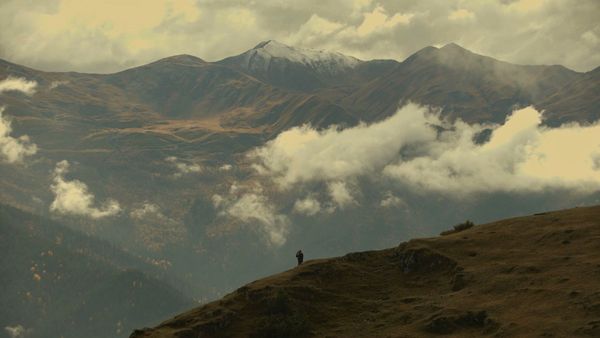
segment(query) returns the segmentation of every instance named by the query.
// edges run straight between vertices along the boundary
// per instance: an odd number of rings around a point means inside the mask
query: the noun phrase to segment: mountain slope
[[[586,73],[581,77],[574,80],[558,90],[552,95],[544,99],[540,104],[541,107],[547,110],[548,117],[560,124],[575,120],[582,122],[591,123],[596,121],[600,115],[600,84],[600,67]]]
[[[547,97],[551,122],[589,121],[598,119],[596,87],[589,86],[583,76],[593,79],[597,73],[581,74],[556,66],[524,66],[512,65],[469,52],[453,44],[443,48],[427,47],[401,63],[393,60],[361,61],[355,67],[343,66],[338,74],[318,70],[320,63],[296,62],[290,57],[284,59],[301,68],[269,68],[279,74],[274,78],[253,75],[239,66],[218,62],[211,63],[189,55],[173,56],[139,67],[108,75],[39,71],[0,60],[0,80],[10,75],[38,81],[37,92],[32,97],[13,91],[0,93],[0,106],[5,106],[4,116],[12,121],[12,137],[27,135],[38,147],[38,153],[22,164],[0,163],[0,201],[46,214],[54,198],[52,173],[57,162],[67,159],[73,168],[66,178],[84,181],[98,206],[109,198],[116,199],[124,210],[118,216],[102,219],[79,218],[54,214],[64,224],[110,241],[144,257],[171,263],[173,274],[195,287],[194,298],[218,297],[233,287],[285,266],[285,259],[264,247],[255,223],[225,216],[212,198],[217,195],[230,194],[235,186],[257,183],[258,175],[246,153],[252,148],[261,146],[284,130],[307,123],[319,128],[335,124],[345,126],[376,121],[395,112],[399,103],[409,100],[441,107],[446,115],[479,122],[501,121],[514,106],[534,104]],[[381,190],[372,185],[359,199],[360,206],[305,217],[295,211],[296,191],[274,202],[275,210],[290,218],[293,224],[288,243],[312,243],[311,251],[324,255],[336,255],[346,251],[389,246],[392,238],[409,238],[461,215],[461,201],[447,213],[429,217],[429,199],[406,197],[411,213],[398,212],[400,204],[383,212]],[[482,215],[512,215],[527,212],[548,200],[515,200],[510,195],[510,202],[487,201],[469,207]],[[294,82],[296,76],[312,75],[319,88],[295,89],[277,80]],[[146,204],[155,206],[158,212],[142,219],[131,216]],[[320,198],[322,210],[329,209],[330,198],[327,186],[320,188]],[[260,188],[268,200],[274,197],[274,187],[264,184]],[[577,203],[556,194],[554,198],[561,207]],[[309,57],[302,49],[295,48],[294,58]],[[263,263],[258,269],[251,264],[258,256]],[[192,172],[179,171],[189,167],[197,169]],[[523,203],[520,210],[512,207]]]
[[[324,87],[328,85],[341,82],[339,78],[344,78],[363,62],[355,58],[338,53],[297,48],[286,45],[273,40],[268,40],[260,43],[253,48],[239,55],[226,58],[218,63],[237,68],[257,78],[280,87],[295,90],[312,90]]]
[[[0,279],[3,290],[0,299],[0,324],[1,328],[21,326],[32,332],[26,337],[116,337],[123,336],[134,327],[157,322],[160,318],[192,306],[192,302],[162,279],[165,272],[124,252],[106,242],[85,236],[46,219],[0,204]]]
[[[442,108],[445,114],[453,118],[460,118],[469,122],[482,122],[486,121],[501,122],[516,107],[536,105],[582,75],[561,66],[524,66],[511,64],[473,53],[455,44],[449,44],[441,48],[427,47],[410,56],[391,72],[364,86],[344,99],[340,104],[345,107],[355,107],[352,111],[365,120],[371,120],[387,116],[396,111],[399,103],[410,101]],[[571,115],[571,119],[583,119],[581,115]],[[567,114],[568,106],[565,111],[557,112],[556,115]],[[581,101],[582,105],[589,106],[590,101]]]
[[[175,317],[153,329],[137,330],[131,338],[185,337],[350,337],[416,337],[442,335],[457,337],[506,336],[600,336],[600,294],[597,287],[600,276],[600,206],[573,209],[499,221],[433,238],[411,240],[392,249],[349,254],[343,257],[308,261],[301,266],[251,283],[219,300]]]

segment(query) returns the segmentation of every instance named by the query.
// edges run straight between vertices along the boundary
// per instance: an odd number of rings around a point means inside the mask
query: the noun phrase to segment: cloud
[[[261,195],[252,193],[246,193],[229,205],[225,211],[226,214],[234,218],[236,218],[246,223],[256,222],[260,231],[265,234],[268,240],[272,245],[279,246],[283,245],[286,241],[286,237],[289,231],[289,219],[284,215],[276,213],[270,203],[268,203],[267,198]]]
[[[309,216],[313,216],[321,211],[321,206],[318,200],[310,196],[306,197],[307,198],[297,200],[294,204],[293,211],[296,213],[305,215]]]
[[[230,164],[225,164],[219,167],[220,172],[221,171],[229,171],[234,167]]]
[[[22,162],[25,157],[33,155],[37,152],[37,148],[36,144],[32,143],[27,135],[23,135],[17,138],[10,136],[12,129],[10,121],[3,117],[4,107],[0,107],[0,159],[10,163],[17,163]]]
[[[137,219],[143,219],[149,216],[154,216],[158,215],[160,217],[165,216],[160,212],[160,208],[155,204],[145,202],[141,207],[140,207],[131,211],[130,213],[130,217]]]
[[[548,189],[566,189],[588,194],[600,189],[600,172],[597,167],[600,150],[600,123],[587,126],[572,124],[552,129],[542,125],[542,114],[531,107],[514,111],[502,125],[470,125],[458,120],[453,123],[443,120],[426,108],[410,104],[400,109],[395,115],[382,122],[340,130],[334,128],[318,131],[306,126],[294,128],[282,133],[262,147],[252,152],[250,156],[256,161],[262,175],[273,180],[282,189],[289,189],[295,185],[310,182],[326,182],[333,201],[341,207],[354,201],[345,183],[361,176],[387,178],[396,184],[421,193],[432,192],[463,196],[482,193],[505,192],[538,192]],[[482,145],[473,141],[477,135],[487,129],[491,130],[491,139]]]
[[[269,201],[267,197],[263,195],[263,188],[256,182],[246,182],[246,184],[239,185],[235,181],[225,195],[218,194],[214,194],[211,198],[214,207],[218,210],[221,217],[229,217],[239,221],[259,231],[270,245],[281,246],[286,242],[290,227],[290,221],[287,216],[276,211],[274,204]]]
[[[394,195],[391,191],[387,191],[383,198],[380,202],[380,206],[385,208],[394,207],[399,207],[406,208],[408,207],[405,201],[399,197]]]
[[[421,143],[435,139],[435,134],[427,124],[428,120],[417,106],[411,104],[403,108],[395,115],[383,121],[369,125],[364,124],[340,131],[333,127],[323,131],[318,131],[308,126],[295,127],[278,135],[275,139],[250,154],[258,163],[263,172],[271,176],[283,188],[288,188],[297,183],[304,182],[330,180],[341,180],[379,170],[395,158],[400,150],[407,145]]]
[[[468,10],[464,9],[458,9],[456,10],[451,12],[449,16],[447,17],[451,20],[463,20],[470,19],[474,18],[474,13]]]
[[[109,199],[99,208],[93,207],[95,196],[89,192],[86,184],[78,180],[73,180],[69,181],[64,178],[69,169],[69,162],[65,160],[57,163],[54,172],[53,182],[51,189],[55,196],[55,198],[50,207],[51,211],[63,214],[69,214],[81,216],[85,216],[97,219],[118,214],[121,210],[119,203],[115,200]]]
[[[57,87],[65,85],[69,83],[69,81],[52,81],[49,86],[48,88],[51,90],[57,88]]]
[[[455,130],[446,133],[430,144],[424,155],[389,165],[383,170],[385,174],[415,188],[444,193],[451,193],[463,195],[474,193],[501,192],[538,192],[547,189],[565,189],[578,191],[584,193],[590,193],[600,189],[600,172],[594,168],[594,156],[600,148],[600,125],[582,126],[572,124],[553,129],[541,126],[542,115],[531,106],[514,112],[503,125],[494,127],[490,141],[482,145],[474,144],[473,139],[476,132],[480,131],[481,127],[467,125],[460,122],[454,125]]]
[[[181,161],[176,157],[175,156],[171,156],[164,159],[168,162],[174,165],[177,171],[174,175],[174,177],[180,177],[187,174],[194,173],[198,173],[202,171],[202,170],[201,166],[195,163],[193,163],[189,164]]]
[[[37,81],[28,81],[27,79],[18,77],[12,77],[10,76],[5,79],[0,81],[0,93],[10,91],[18,91],[30,96],[34,94],[36,90],[37,85]]]
[[[7,326],[4,328],[6,332],[10,338],[23,338],[27,336],[31,331],[31,329],[27,329],[25,328],[21,325],[17,325],[13,326]]]
[[[579,0],[576,6],[571,2],[559,0],[481,1],[469,0],[428,1],[362,0],[353,1],[333,0],[325,2],[317,0],[295,1],[265,0],[258,2],[242,2],[238,0],[160,0],[144,2],[144,16],[135,15],[139,10],[139,1],[121,1],[117,4],[101,1],[89,2],[62,0],[28,3],[17,0],[5,0],[0,7],[0,58],[46,70],[70,70],[94,72],[111,72],[149,62],[170,55],[188,53],[209,60],[217,60],[245,51],[263,40],[272,39],[302,47],[334,50],[365,59],[390,58],[401,60],[425,46],[456,42],[473,51],[512,62],[530,64],[562,64],[580,71],[591,70],[600,64],[600,46],[597,41],[600,31],[597,21],[600,4],[597,0]]]
[[[328,191],[331,197],[333,202],[339,207],[343,209],[350,205],[357,203],[353,197],[345,182],[338,181],[328,183]]]

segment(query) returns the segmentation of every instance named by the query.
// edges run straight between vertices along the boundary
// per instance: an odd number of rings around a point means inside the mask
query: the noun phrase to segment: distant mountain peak
[[[180,55],[176,55],[164,58],[157,61],[157,62],[166,63],[173,63],[187,65],[195,65],[207,63],[204,60],[195,56],[187,54],[178,54]]]
[[[271,57],[286,59],[290,61],[314,67],[319,67],[326,64],[352,68],[359,64],[360,60],[350,56],[337,52],[294,47],[284,44],[275,40],[268,40],[258,44],[253,50],[263,52]]]
[[[290,47],[286,45],[279,42],[275,40],[265,40],[267,41],[263,41],[256,45],[253,49],[257,49],[264,48],[266,45],[271,44],[284,45],[282,46]]]
[[[489,57],[477,54],[453,42],[447,44],[440,48],[429,46],[423,48],[412,55],[406,60],[410,62],[415,61],[420,61],[440,63],[461,67],[462,67],[467,63],[471,61],[478,60],[488,62],[501,62]]]
[[[269,70],[273,62],[279,62],[286,61],[295,64],[307,67],[319,74],[337,74],[354,68],[362,62],[361,60],[336,52],[295,47],[284,44],[275,40],[267,40],[261,42],[251,49],[237,56],[231,57],[223,60],[224,63],[235,64],[251,72],[265,72]]]
[[[461,51],[465,51],[469,52],[468,50],[461,46],[453,42],[452,42],[450,43],[449,43],[440,48],[440,50],[452,50]]]

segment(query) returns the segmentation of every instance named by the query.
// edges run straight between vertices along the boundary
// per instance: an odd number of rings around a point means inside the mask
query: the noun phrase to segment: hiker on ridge
[[[296,254],[297,262],[298,260],[298,265],[301,265],[303,262],[303,258],[304,256],[302,250],[298,250]]]

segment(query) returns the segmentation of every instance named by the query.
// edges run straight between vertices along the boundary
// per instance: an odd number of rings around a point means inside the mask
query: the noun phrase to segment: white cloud
[[[472,193],[481,193],[499,191],[509,192],[513,191],[522,192],[541,191],[545,189],[568,189],[586,193],[597,191],[600,187],[600,171],[594,169],[594,156],[600,148],[600,124],[589,126],[567,125],[560,128],[552,129],[541,126],[541,113],[529,107],[514,112],[503,125],[494,127],[490,141],[482,145],[473,143],[473,135],[482,128],[458,122],[454,126],[455,130],[447,133],[428,145],[425,154],[387,166],[383,171],[386,175],[416,188],[431,191],[464,195]]]
[[[219,194],[214,194],[213,196],[212,194],[211,200],[214,207],[215,208],[219,208],[224,203],[225,199],[224,197]]]
[[[89,192],[86,184],[78,180],[67,181],[63,176],[68,172],[69,166],[69,162],[65,160],[57,163],[54,172],[53,182],[51,189],[55,196],[55,198],[50,207],[51,211],[63,214],[69,214],[83,216],[87,216],[96,219],[118,214],[121,210],[119,203],[115,200],[109,199],[99,208],[94,207],[94,195]]]
[[[230,164],[224,164],[218,168],[220,169],[218,170],[223,171],[229,171],[234,167]]]
[[[177,172],[172,176],[177,177],[177,178],[187,174],[194,173],[198,173],[202,171],[202,167],[198,164],[194,163],[188,163],[180,161],[177,157],[173,156],[171,156],[164,159],[168,162],[175,166]]]
[[[31,333],[31,329],[26,329],[21,325],[16,325],[14,326],[7,326],[6,325],[5,330],[10,338],[24,338],[30,331]]]
[[[364,18],[361,24],[356,29],[357,35],[363,37],[370,34],[380,32],[383,30],[389,30],[400,24],[404,24],[405,25],[409,23],[414,14],[406,14],[396,13],[392,16],[387,14],[384,8],[380,5],[374,8],[372,12],[364,14]]]
[[[452,11],[448,17],[451,20],[462,20],[471,19],[475,17],[474,13],[466,9],[458,9],[453,11]]]
[[[350,205],[357,203],[353,197],[345,182],[339,181],[335,181],[328,184],[328,191],[333,201],[339,208],[343,209]]]
[[[380,202],[380,206],[385,208],[394,207],[401,207],[406,208],[407,206],[406,202],[402,199],[399,197],[395,195],[390,191],[388,191],[383,197],[381,201]]]
[[[69,81],[52,81],[49,86],[50,91],[51,90],[57,88],[57,87],[65,85],[69,83]]]
[[[10,163],[17,163],[23,161],[24,157],[33,155],[37,152],[37,148],[36,144],[32,143],[27,135],[23,135],[17,138],[10,136],[12,129],[10,121],[3,117],[4,107],[0,107],[0,159]]]
[[[0,81],[0,93],[10,91],[18,91],[30,96],[34,94],[36,90],[34,89],[38,86],[36,81],[28,81],[27,79],[19,77],[14,77],[10,76],[5,79]]]
[[[136,209],[133,209],[130,213],[130,217],[137,219],[142,219],[150,215],[150,216],[157,215],[165,217],[164,216],[160,211],[160,208],[155,204],[149,203],[147,202],[142,204],[142,206]]]
[[[256,230],[263,235],[268,244],[276,246],[282,246],[286,241],[290,226],[290,221],[287,216],[278,212],[275,207],[263,193],[263,187],[257,182],[251,181],[241,183],[233,182],[225,194],[213,194],[211,198],[214,208],[218,210],[220,216],[240,221],[243,225],[248,226]]]
[[[227,215],[240,220],[245,223],[250,223],[255,222],[261,232],[266,236],[269,243],[276,246],[281,246],[286,242],[286,238],[289,231],[289,219],[284,215],[276,213],[272,205],[268,202],[267,198],[261,195],[253,193],[246,193],[239,198],[231,202],[224,211]]]
[[[600,172],[598,168],[598,156],[600,152],[600,123],[589,126],[567,125],[553,129],[541,126],[542,115],[532,107],[516,110],[503,125],[469,125],[459,120],[453,123],[441,120],[434,114],[428,114],[426,108],[408,104],[386,121],[342,130],[331,129],[318,131],[306,126],[291,129],[280,134],[273,140],[251,154],[261,169],[259,173],[274,180],[282,188],[289,188],[296,184],[314,181],[328,182],[328,188],[334,202],[341,207],[355,201],[344,182],[363,175],[391,178],[396,183],[423,192],[435,192],[464,196],[475,193],[502,192],[529,192],[550,189],[568,189],[583,193],[589,193],[600,189]],[[477,134],[487,128],[492,130],[490,142],[477,145],[473,140]],[[446,131],[438,132],[439,127]]]
[[[307,198],[297,200],[294,204],[293,211],[296,213],[305,215],[309,216],[313,216],[321,211],[321,206],[318,200],[310,196],[306,197]]]
[[[288,188],[292,185],[301,182],[331,180],[339,180],[379,170],[397,157],[399,150],[408,145],[421,143],[435,139],[435,134],[427,124],[429,119],[424,116],[421,109],[411,104],[401,109],[397,114],[383,121],[369,125],[364,124],[340,131],[334,127],[320,132],[308,126],[296,127],[282,133],[263,147],[259,148],[250,155],[259,162],[263,173],[273,177],[282,188]]]

